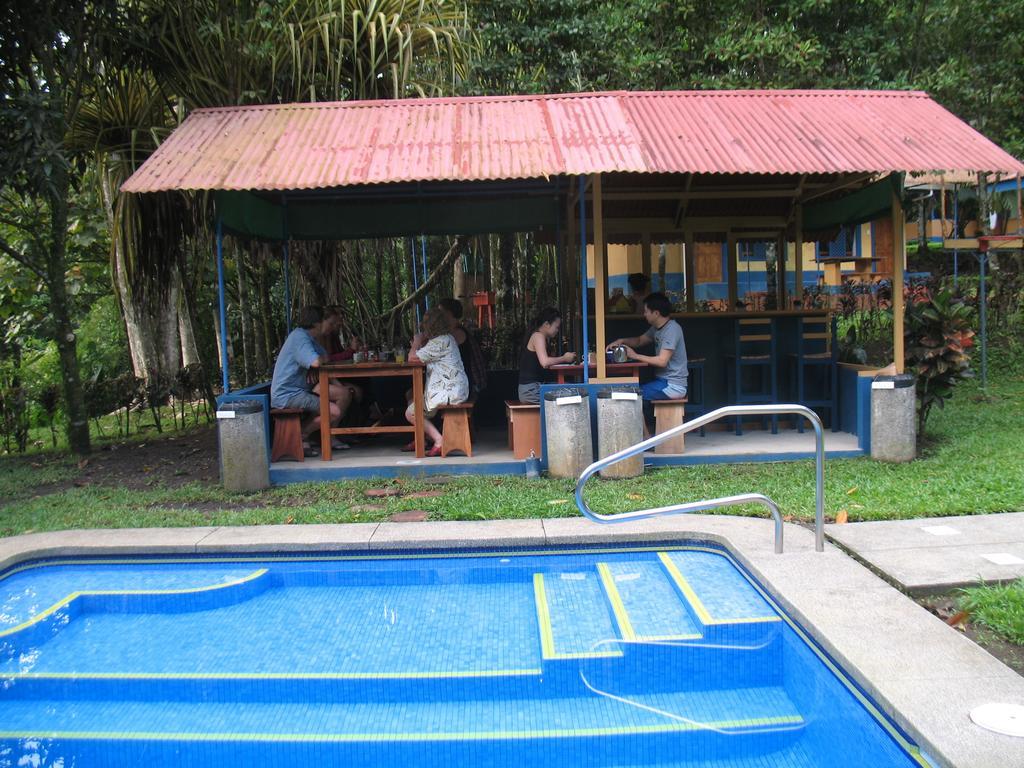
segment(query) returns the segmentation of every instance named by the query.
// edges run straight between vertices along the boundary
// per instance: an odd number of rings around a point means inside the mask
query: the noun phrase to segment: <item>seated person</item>
[[[299,312],[298,327],[291,332],[282,347],[275,365],[271,387],[271,407],[276,408],[298,408],[305,412],[302,421],[302,438],[306,456],[318,455],[309,442],[309,435],[320,427],[320,402],[318,389],[309,385],[308,374],[326,360],[326,352],[314,338],[320,333],[323,314],[319,307],[305,307]],[[329,409],[331,426],[337,425],[350,403],[350,393],[346,390],[339,393],[339,398],[330,400]],[[349,447],[340,441],[332,441],[332,448],[343,449]]]
[[[607,311],[610,313],[628,313],[633,311],[633,303],[624,295],[621,287],[617,287],[613,289],[607,305]]]
[[[330,362],[340,362],[352,359],[354,353],[362,347],[362,341],[353,333],[348,334],[348,343],[342,344],[340,333],[345,324],[341,307],[335,305],[324,308],[324,319],[317,340],[326,351]]]
[[[449,314],[451,318],[450,332],[457,342],[464,369],[469,380],[471,396],[476,397],[487,385],[487,373],[486,364],[482,349],[476,339],[462,324],[463,308],[462,303],[453,298],[442,299],[439,303]]]
[[[451,320],[447,310],[440,306],[434,306],[424,316],[421,332],[414,338],[410,351],[409,360],[426,364],[426,380],[424,390],[424,403],[425,413],[424,430],[433,443],[426,456],[440,456],[443,436],[430,421],[436,413],[438,406],[463,403],[469,399],[469,382],[460,357],[456,341],[450,332]],[[415,424],[415,403],[410,403],[406,411],[406,419],[411,424]]]
[[[563,363],[571,363],[575,361],[575,353],[569,352],[559,356],[548,355],[548,343],[559,334],[561,318],[560,312],[555,307],[547,307],[534,319],[527,332],[520,355],[518,392],[519,402],[539,404],[540,385],[548,381],[547,369],[556,364]]]
[[[355,334],[349,334],[348,344],[342,345],[339,333],[344,325],[344,320],[341,308],[335,305],[323,309],[323,319],[314,339],[327,353],[327,362],[335,363],[351,360],[355,351],[360,349],[362,342]],[[346,409],[347,423],[365,424],[366,419],[363,387],[350,380],[335,380],[330,383],[329,398],[335,402],[345,399],[355,407]],[[319,396],[319,386],[315,374],[309,382],[314,385],[313,392]]]
[[[629,274],[627,281],[631,290],[629,299],[631,303],[632,312],[642,313],[644,300],[648,294],[648,289],[650,281],[647,275],[641,272]]]
[[[687,357],[683,332],[679,324],[671,318],[671,303],[663,293],[657,292],[645,296],[643,316],[650,326],[643,336],[617,339],[608,345],[609,349],[620,345],[626,347],[627,357],[652,366],[654,378],[641,386],[644,403],[644,415],[649,431],[653,432],[653,400],[681,399],[686,397],[688,376]],[[650,345],[654,343],[654,355],[644,355],[636,352],[634,348]]]

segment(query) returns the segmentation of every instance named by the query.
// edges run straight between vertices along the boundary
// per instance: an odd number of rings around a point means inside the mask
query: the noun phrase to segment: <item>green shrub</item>
[[[922,286],[909,291],[905,314],[904,338],[905,342],[905,370],[917,376],[918,434],[922,435],[931,408],[936,405],[942,409],[946,400],[952,397],[953,389],[958,382],[971,376],[969,349],[973,343],[974,332],[972,328],[974,315],[970,307],[946,290],[941,290],[933,294]]]

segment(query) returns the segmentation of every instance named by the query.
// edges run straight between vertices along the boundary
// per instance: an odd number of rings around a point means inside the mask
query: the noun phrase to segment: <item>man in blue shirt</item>
[[[644,413],[649,429],[653,433],[653,400],[681,399],[686,397],[688,374],[687,356],[683,332],[679,324],[671,318],[671,303],[663,293],[658,292],[647,295],[644,299],[643,317],[651,325],[644,334],[638,337],[617,339],[608,345],[609,349],[621,345],[626,347],[628,358],[650,365],[655,378],[642,385],[641,391],[644,402]],[[644,346],[654,343],[654,355],[645,355],[636,352],[634,348]]]
[[[315,454],[308,441],[309,435],[320,427],[320,401],[318,387],[311,387],[308,376],[310,369],[318,368],[322,362],[327,362],[326,351],[315,339],[324,320],[321,307],[305,307],[299,312],[298,327],[291,332],[282,347],[275,365],[271,387],[271,407],[276,408],[298,408],[306,412],[303,418],[302,435],[304,449],[309,456]],[[349,404],[349,390],[345,387],[343,395],[329,403],[331,427],[338,424]],[[340,441],[332,441],[332,447],[340,449],[349,447]]]

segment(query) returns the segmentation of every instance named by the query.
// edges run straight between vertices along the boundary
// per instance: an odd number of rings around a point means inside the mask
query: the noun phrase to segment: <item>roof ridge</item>
[[[201,113],[276,110],[393,108],[420,107],[448,104],[547,101],[571,99],[618,98],[629,100],[636,98],[694,98],[807,97],[932,98],[923,90],[822,89],[718,89],[711,90],[613,91],[577,92],[549,94],[501,94],[392,99],[354,100],[252,104],[195,108],[189,114]]]

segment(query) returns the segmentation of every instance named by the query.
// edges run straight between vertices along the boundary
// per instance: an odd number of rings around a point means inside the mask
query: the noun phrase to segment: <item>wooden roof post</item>
[[[563,299],[567,317],[567,322],[571,324],[569,332],[572,343],[576,349],[580,349],[583,343],[582,329],[579,324],[580,320],[582,301],[577,289],[580,272],[576,258],[579,240],[577,234],[577,217],[574,205],[575,201],[573,191],[575,179],[570,176],[568,185],[566,218],[567,223],[565,261],[563,269],[564,281]],[[581,354],[586,355],[585,348]]]
[[[1016,186],[1017,208],[1017,217],[1018,221],[1017,232],[1024,231],[1024,215],[1022,215],[1022,186],[1021,175],[1018,171],[1016,175]]]
[[[944,174],[940,174],[940,237],[943,242],[941,247],[945,248],[946,230],[946,186]],[[952,237],[957,236],[954,230]]]
[[[607,252],[603,231],[602,178],[600,172],[592,177],[592,211],[593,225],[595,301],[596,371],[598,380],[603,380],[606,376],[606,357],[604,352],[606,344],[605,321],[605,311],[607,267]]]
[[[736,238],[731,228],[727,233],[727,256],[726,260],[728,295],[728,306],[727,311],[732,312],[737,311],[738,305],[737,246]]]
[[[893,336],[894,362],[898,373],[904,373],[904,271],[906,262],[905,241],[905,218],[900,193],[894,189],[892,196],[893,258],[892,303],[893,317]]]
[[[684,265],[686,300],[686,312],[695,312],[696,263],[695,254],[695,233],[689,229],[684,232]]]
[[[802,305],[803,297],[803,226],[802,203],[797,202],[794,213],[795,217],[794,262],[794,282],[793,299]]]

